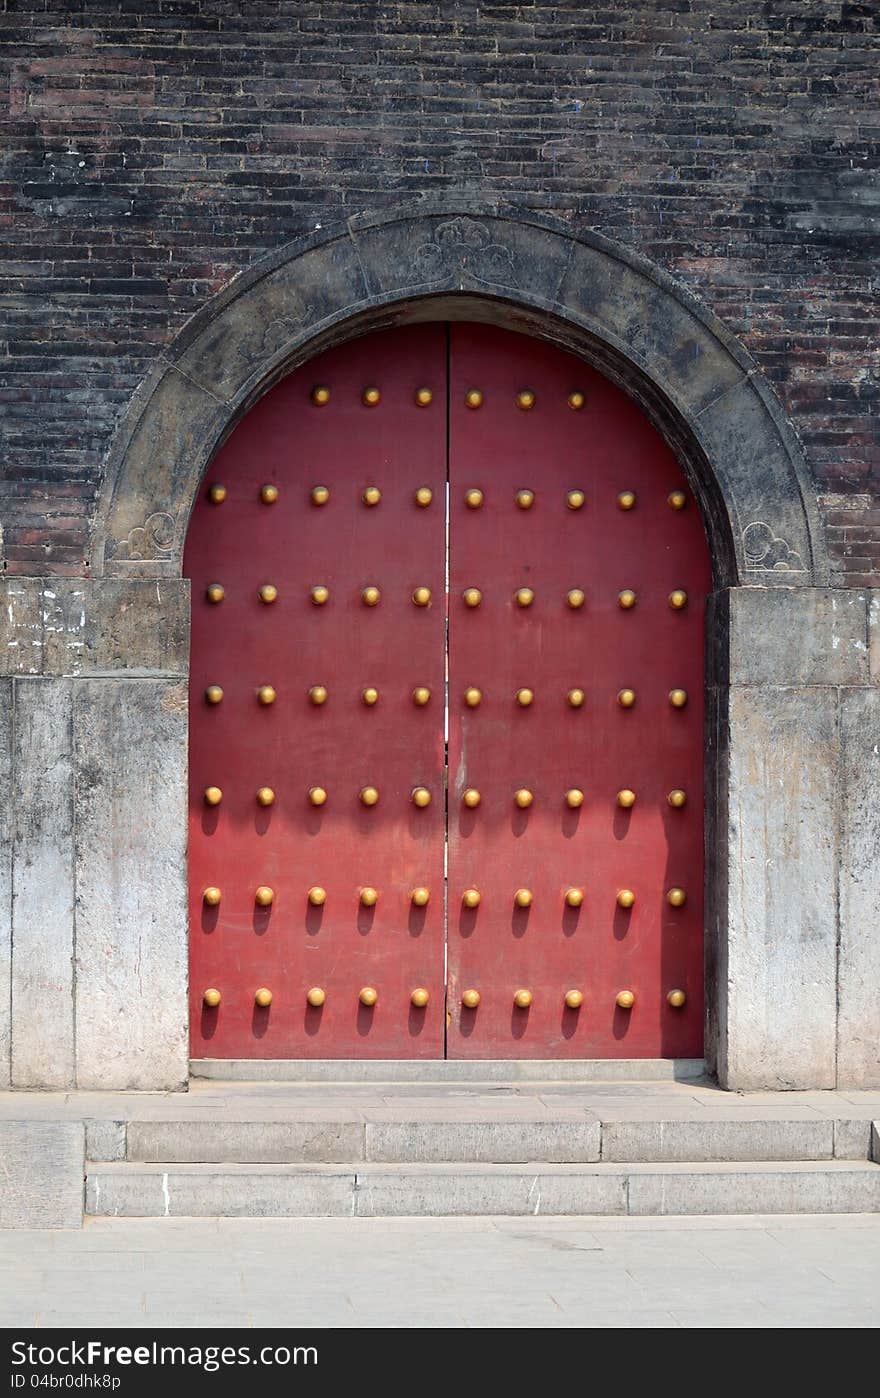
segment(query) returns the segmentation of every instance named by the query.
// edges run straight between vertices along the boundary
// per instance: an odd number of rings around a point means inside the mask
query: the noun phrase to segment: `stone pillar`
[[[9,580],[0,585],[0,703],[0,780],[11,830],[0,854],[0,1036],[4,1079],[15,1087],[151,1089],[183,1087],[187,1078],[186,760],[189,584],[178,580],[95,581],[49,578]],[[11,996],[1,992],[11,979]]]
[[[736,1090],[859,1087],[880,1084],[880,880],[876,877],[880,816],[880,690],[869,669],[868,598],[861,591],[739,588],[714,595],[708,613],[709,698],[707,859],[709,896],[708,945],[709,1058],[722,1085]]]

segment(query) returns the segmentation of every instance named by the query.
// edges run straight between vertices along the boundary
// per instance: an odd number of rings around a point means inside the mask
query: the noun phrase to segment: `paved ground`
[[[870,1120],[880,1115],[880,1091],[725,1092],[709,1081],[583,1082],[428,1083],[422,1082],[357,1083],[223,1082],[192,1079],[188,1093],[57,1092],[0,1091],[0,1119],[187,1120],[297,1120],[375,1121],[432,1119],[489,1120],[494,1116],[535,1120],[555,1117],[559,1112],[588,1113],[606,1121],[629,1120],[737,1118]]]
[[[90,1220],[82,1232],[0,1232],[0,1326],[295,1326],[498,1327],[874,1327],[880,1324],[880,1215],[673,1219],[558,1219]]]

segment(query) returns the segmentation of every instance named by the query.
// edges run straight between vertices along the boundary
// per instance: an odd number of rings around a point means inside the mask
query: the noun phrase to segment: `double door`
[[[672,452],[622,391],[575,358],[533,339],[483,325],[431,323],[381,332],[331,351],[288,376],[245,417],[209,467],[190,527],[185,566],[193,588],[190,796],[192,1052],[196,1058],[695,1057],[702,1051],[703,731],[703,605],[710,573],[702,522]]]

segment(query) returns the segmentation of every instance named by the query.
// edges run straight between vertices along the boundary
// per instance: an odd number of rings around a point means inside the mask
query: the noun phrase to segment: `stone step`
[[[93,1216],[159,1217],[163,1216],[258,1217],[629,1215],[640,1216],[726,1214],[867,1213],[880,1211],[880,1165],[868,1162],[825,1161],[815,1162],[616,1164],[611,1163],[525,1166],[505,1164],[378,1164],[300,1165],[93,1163],[86,1168],[86,1213]]]
[[[464,1059],[460,1060],[302,1059],[207,1059],[190,1059],[191,1077],[227,1082],[366,1083],[432,1083],[617,1082],[675,1082],[700,1081],[707,1073],[705,1059]]]
[[[283,1119],[154,1119],[109,1123],[87,1123],[87,1152],[90,1159],[153,1163],[303,1164],[366,1163],[578,1164],[589,1163],[811,1161],[838,1159],[866,1160],[871,1154],[871,1121],[791,1116],[712,1118],[703,1113],[696,1118],[600,1120],[594,1112],[560,1107],[535,1118],[502,1106],[481,1115],[465,1108],[457,1113],[448,1106],[430,1114],[411,1114],[403,1103],[396,1108],[290,1113]]]

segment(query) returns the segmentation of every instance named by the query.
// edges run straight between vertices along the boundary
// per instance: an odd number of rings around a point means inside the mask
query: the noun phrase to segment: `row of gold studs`
[[[319,707],[326,703],[329,697],[329,691],[326,685],[314,685],[308,691],[308,698],[312,704]],[[255,692],[258,702],[264,706],[270,706],[276,701],[277,691],[272,685],[262,685]],[[479,707],[484,697],[483,691],[471,685],[463,692],[463,700],[466,706],[472,708]],[[668,702],[673,708],[680,709],[685,707],[688,701],[687,690],[676,688],[668,692]],[[210,684],[205,691],[205,699],[208,704],[217,705],[223,701],[225,692],[220,684]],[[630,688],[623,688],[617,692],[617,703],[624,709],[633,708],[636,702],[636,692]],[[379,690],[373,686],[367,686],[360,691],[361,702],[369,707],[376,706],[380,697]],[[586,694],[582,688],[574,688],[566,692],[566,700],[570,707],[579,708],[584,705]],[[432,691],[428,687],[418,686],[412,692],[413,703],[421,707],[429,703]],[[525,688],[517,691],[514,697],[522,707],[529,707],[534,700],[534,691]]]
[[[580,1010],[585,998],[584,992],[573,987],[565,993],[563,1000],[565,1007],[571,1010]],[[525,1010],[530,1008],[534,1000],[532,992],[525,988],[518,988],[513,995],[513,1003],[516,1008]],[[617,992],[614,1002],[618,1009],[631,1010],[636,1002],[636,993],[628,989]],[[325,1004],[327,996],[324,989],[316,986],[309,989],[306,994],[306,1001],[311,1008],[320,1008]],[[373,987],[362,987],[358,994],[359,1003],[368,1008],[375,1006],[379,998],[377,990]],[[410,1003],[416,1008],[426,1008],[430,999],[428,990],[419,986],[410,993]],[[480,991],[468,989],[461,994],[462,1007],[474,1011],[481,1003]],[[222,1004],[222,993],[212,986],[203,992],[203,1001],[206,1007],[213,1009]],[[254,1002],[260,1008],[267,1008],[273,1003],[273,994],[267,987],[259,987],[254,994]],[[686,992],[677,988],[667,992],[666,1001],[670,1007],[676,1009],[683,1007],[686,1002]]]
[[[254,900],[257,905],[264,907],[272,906],[275,900],[275,891],[271,886],[259,885],[254,892]],[[473,887],[464,890],[461,898],[462,906],[473,911],[480,906],[483,897],[477,888]],[[584,889],[577,887],[566,889],[563,900],[567,907],[580,908],[584,900]],[[365,907],[375,907],[379,900],[379,891],[370,885],[359,890],[359,903]],[[306,897],[310,906],[321,907],[327,902],[327,890],[320,886],[313,886],[307,892]],[[617,892],[616,905],[623,910],[630,910],[635,904],[636,896],[633,890],[624,888]],[[410,900],[415,907],[426,907],[430,900],[430,890],[424,886],[411,889]],[[666,891],[666,900],[671,907],[683,907],[686,901],[686,891],[679,887],[672,887]],[[203,902],[210,907],[218,907],[222,898],[222,891],[218,886],[210,885],[203,890]],[[532,890],[520,887],[513,895],[513,901],[516,906],[523,909],[531,907],[533,900]]]
[[[514,400],[518,408],[524,411],[530,411],[535,405],[538,398],[531,388],[523,388],[516,392]],[[378,406],[381,401],[381,390],[374,385],[367,385],[360,394],[362,405],[372,408]],[[331,401],[331,388],[326,385],[315,385],[311,391],[311,401],[315,406],[324,407]],[[429,407],[433,400],[433,390],[429,387],[424,386],[414,389],[413,400],[418,407]],[[483,391],[472,387],[464,393],[464,401],[467,407],[474,409],[481,407],[485,401]],[[580,390],[571,390],[566,399],[568,405],[572,410],[579,411],[585,406],[586,400],[585,394]]]
[[[382,400],[382,390],[370,382],[361,392],[361,402],[365,408],[378,408]],[[533,389],[519,389],[513,398],[517,407],[524,412],[529,412],[537,402],[537,395]],[[316,383],[312,390],[312,402],[316,408],[325,408],[330,399],[330,390],[326,383]],[[434,391],[426,386],[413,391],[413,400],[417,407],[428,408],[434,400]],[[470,408],[482,408],[485,400],[482,389],[468,389],[464,395],[464,403]],[[568,407],[578,413],[586,402],[586,398],[581,389],[572,389],[567,398]]]
[[[273,483],[264,483],[259,489],[259,499],[266,505],[276,504],[280,496],[279,487]],[[331,497],[331,490],[325,485],[315,485],[310,492],[311,504],[321,507],[327,504]],[[209,486],[208,497],[213,505],[222,505],[228,499],[228,490],[224,484],[218,482]],[[523,510],[530,509],[536,501],[536,494],[532,489],[524,488],[517,491],[514,497],[516,505]],[[579,510],[584,506],[586,498],[584,490],[572,489],[566,493],[565,504],[571,510]],[[464,501],[469,509],[478,509],[483,505],[485,497],[483,490],[474,487],[466,491]],[[433,501],[433,490],[427,486],[421,486],[414,491],[413,500],[420,508],[427,508]],[[361,496],[362,503],[372,508],[381,502],[382,493],[379,487],[373,485],[365,488]],[[624,511],[632,510],[636,503],[636,494],[630,490],[624,490],[617,495],[617,505]],[[673,489],[667,496],[667,504],[674,510],[683,510],[687,499],[685,492]]]
[[[417,786],[412,789],[410,800],[419,808],[424,808],[431,804],[432,797],[430,789],[423,786]],[[327,789],[317,785],[308,788],[308,800],[311,805],[319,807],[325,805],[328,799]],[[203,792],[204,803],[210,807],[218,807],[223,799],[222,789],[215,785],[209,785]],[[364,786],[358,793],[361,803],[369,808],[379,803],[379,790],[373,786]],[[571,809],[579,808],[584,804],[585,794],[581,789],[573,788],[564,792],[564,802]],[[521,809],[528,809],[534,802],[534,792],[525,788],[519,788],[513,795],[514,803]],[[630,789],[621,789],[616,796],[616,804],[623,809],[631,809],[636,803],[636,793]],[[479,806],[482,798],[480,791],[475,788],[467,788],[462,795],[462,803],[472,810]],[[258,789],[255,797],[261,806],[271,806],[277,797],[273,788],[265,786]],[[686,793],[680,789],[674,789],[666,796],[669,806],[680,808],[686,803]]]
[[[380,603],[382,594],[377,585],[366,585],[359,594],[364,606],[375,607]],[[425,608],[432,604],[432,590],[426,586],[418,586],[412,591],[411,598],[414,605]],[[566,605],[573,610],[580,610],[587,600],[584,589],[574,588],[567,591],[565,597]],[[469,608],[480,607],[484,594],[478,587],[467,587],[461,594],[462,602]],[[324,606],[330,598],[330,589],[323,583],[310,588],[310,599],[314,606]],[[225,587],[220,582],[213,582],[207,586],[205,595],[208,602],[216,605],[222,602],[226,595]],[[681,589],[673,589],[667,596],[667,604],[674,610],[682,610],[688,603],[687,593]],[[533,589],[524,586],[514,592],[513,597],[518,606],[526,608],[532,605],[536,595]],[[269,606],[279,598],[279,589],[273,584],[264,584],[259,588],[258,595],[261,602]],[[620,609],[629,610],[636,606],[637,594],[631,589],[624,589],[618,594],[617,601]]]

